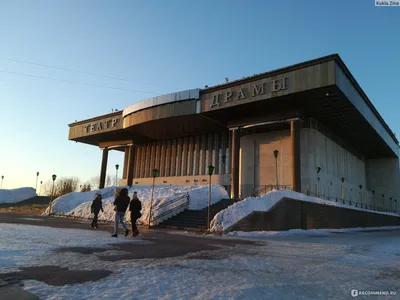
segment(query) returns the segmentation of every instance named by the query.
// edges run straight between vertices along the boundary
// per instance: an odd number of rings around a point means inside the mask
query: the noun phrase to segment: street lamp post
[[[117,164],[115,165],[116,171],[116,186],[118,186],[118,173],[119,165]]]
[[[341,180],[341,196],[343,204],[345,203],[344,196],[344,189],[343,184],[345,179],[343,178],[345,177],[341,177],[340,182]]]
[[[316,170],[317,176],[317,197],[319,197],[319,183],[320,179],[319,174],[321,170],[320,166],[319,168],[318,166]]]
[[[0,188],[2,189],[3,182],[4,176],[3,174],[1,177],[1,183]]]
[[[52,206],[53,197],[54,193],[54,184],[57,176],[54,173],[52,176],[52,182],[53,180],[52,186],[52,190],[51,194],[50,203],[49,215],[51,214]]]
[[[362,189],[363,185],[359,185],[360,193],[360,199],[361,209],[363,205],[362,202]]]
[[[41,190],[43,181],[40,181],[40,185],[39,194],[41,194]]]
[[[36,175],[37,176],[36,181],[35,192],[37,192],[37,188],[38,180],[39,172],[37,172]]]
[[[392,207],[392,197],[389,197],[390,203],[390,210],[391,212],[393,208]]]
[[[276,189],[279,190],[278,179],[278,164],[277,160],[279,153],[279,151],[278,150],[274,150],[273,153],[275,159],[276,169]]]
[[[153,169],[152,172],[153,179],[152,190],[150,206],[149,215],[148,224],[148,228],[150,228],[151,224],[150,226],[152,211],[152,206],[154,191],[155,182],[155,178],[159,176],[159,170],[157,169]]]
[[[382,194],[382,206],[383,212],[385,210],[384,199],[384,194]]]
[[[207,222],[207,226],[208,232],[210,229],[210,213],[211,195],[211,178],[215,168],[213,165],[209,165],[208,167],[209,183],[208,200],[208,213]]]

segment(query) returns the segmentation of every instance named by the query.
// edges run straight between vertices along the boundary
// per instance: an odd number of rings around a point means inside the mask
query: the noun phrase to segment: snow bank
[[[249,238],[258,238],[280,236],[291,236],[295,235],[308,236],[326,236],[331,235],[337,233],[365,232],[376,231],[376,230],[383,231],[400,230],[400,226],[388,226],[384,227],[380,227],[354,228],[332,229],[312,229],[308,230],[298,229],[294,229],[286,231],[256,231],[248,232],[238,231],[230,232],[226,235],[230,236]]]
[[[2,189],[0,191],[0,203],[17,203],[31,198],[37,196],[37,195],[34,188],[30,187],[22,187],[24,188],[12,189],[8,190]]]
[[[387,215],[398,216],[397,214],[386,212],[379,212],[356,207],[309,196],[289,190],[280,190],[278,191],[274,190],[261,197],[250,197],[243,200],[232,205],[215,215],[215,216],[211,222],[211,232],[224,232],[254,211],[263,212],[267,212],[278,202],[283,198],[286,197],[299,200],[333,206],[342,207],[356,210],[365,211]]]
[[[207,207],[208,203],[208,185],[178,186],[171,186],[159,185],[155,187],[152,208],[152,219],[157,217],[168,211],[172,208],[183,206],[151,223],[155,225],[181,212],[186,209],[195,210],[200,210]],[[106,221],[113,221],[115,214],[113,202],[114,202],[114,191],[116,187],[109,187],[104,189],[90,192],[75,192],[64,195],[54,200],[52,207],[52,213],[56,214],[84,218],[90,218],[93,216],[90,207],[96,193],[102,194],[103,198],[103,205],[104,213],[99,213],[99,220]],[[142,203],[142,216],[139,220],[139,223],[146,224],[148,223],[150,208],[152,186],[134,186],[130,188],[127,186],[129,192],[129,196],[132,197],[134,191],[136,191],[139,199]],[[214,204],[225,198],[229,198],[226,190],[221,185],[211,185],[211,204]],[[189,195],[189,206],[184,206],[186,199],[185,195]],[[129,211],[126,216],[129,221]],[[49,214],[49,207],[45,213]],[[164,205],[167,203],[172,203],[169,205]],[[176,202],[174,200],[179,198]]]

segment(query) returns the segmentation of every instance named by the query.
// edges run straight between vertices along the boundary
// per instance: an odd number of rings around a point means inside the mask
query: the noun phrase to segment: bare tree
[[[68,193],[73,192],[78,190],[79,180],[78,178],[74,177],[61,177],[60,179],[56,180],[54,189],[54,193],[56,196],[60,196]]]

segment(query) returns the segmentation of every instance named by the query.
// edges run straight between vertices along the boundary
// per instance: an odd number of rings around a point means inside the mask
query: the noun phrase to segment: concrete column
[[[136,164],[135,171],[135,178],[140,178],[140,172],[141,168],[140,170],[141,164],[141,148],[142,147],[138,146],[136,151],[137,155],[136,153],[135,166]]]
[[[166,142],[167,141],[163,140],[161,145],[160,158],[160,177],[164,177],[165,169],[165,158],[166,150]]]
[[[182,162],[182,139],[178,139],[177,146],[177,166],[176,173],[175,171],[176,176],[181,176]]]
[[[184,138],[183,147],[183,167],[182,176],[186,176],[187,174],[187,170],[188,154],[188,150],[187,152],[188,146],[188,138],[186,137]]]
[[[145,176],[146,178],[151,177],[151,144],[147,144],[146,149],[146,160],[145,158],[146,163],[145,165],[146,167],[145,172]]]
[[[165,171],[165,175],[163,176],[168,177],[170,176],[171,162],[171,140],[168,140],[166,146],[166,156]]]
[[[220,174],[224,174],[227,172],[225,171],[226,165],[226,147],[227,149],[226,142],[226,134],[224,131],[221,135],[221,167]],[[224,160],[225,158],[225,162],[224,164]]]
[[[102,158],[101,171],[100,176],[99,189],[103,189],[105,185],[106,173],[107,168],[108,154],[108,148],[104,148],[103,151]]]
[[[220,172],[219,164],[220,148],[220,144],[221,134],[218,132],[214,134],[215,136],[214,150],[215,150],[215,166],[214,174],[219,174]]]
[[[170,176],[176,176],[176,144],[177,140],[175,138],[173,141],[172,139],[172,143],[171,148],[172,146],[171,155],[171,161]]]
[[[156,144],[154,141],[151,145],[150,163],[150,175],[149,177],[153,176],[152,175],[152,171],[155,167],[155,156],[156,148]]]
[[[141,159],[140,166],[141,164],[140,176],[141,178],[145,178],[145,171],[146,163],[145,165],[146,151],[146,147],[145,145],[141,145]]]
[[[135,153],[136,147],[132,145],[126,148],[128,148],[128,152],[127,171],[127,184],[128,186],[132,186],[133,184],[134,173],[135,167]]]
[[[192,136],[190,136],[189,141],[189,149],[188,168],[188,174],[186,174],[190,176],[193,175],[193,161],[194,161],[193,157],[194,151],[193,147],[194,143],[194,137]]]
[[[208,144],[207,148],[208,152],[208,156],[206,168],[206,174],[208,174],[208,166],[211,165],[212,165],[213,147],[213,134],[211,133],[209,134],[208,135]]]
[[[201,152],[199,172],[200,175],[205,175],[206,157],[206,151],[207,135],[202,135],[201,138]]]
[[[128,163],[129,157],[129,146],[126,146],[125,149],[124,162],[123,169],[123,173],[122,178],[125,179],[127,178]]]
[[[159,141],[158,140],[156,144],[155,157],[155,169],[156,167],[159,171],[160,169],[160,154],[161,142]]]
[[[292,170],[293,168],[292,177],[292,182],[293,190],[297,192],[301,192],[301,147],[300,149],[301,142],[300,144],[301,136],[301,121],[299,120],[294,120],[296,121],[291,121],[290,125],[291,129],[291,136],[292,158]]]
[[[232,180],[231,185],[231,198],[235,199],[239,198],[239,177],[240,167],[239,163],[240,145],[240,131],[238,128],[236,129],[231,130],[232,139],[231,150],[231,176]]]
[[[195,151],[194,158],[195,162],[194,163],[194,174],[192,175],[199,175],[200,157],[200,136],[196,136],[195,141],[195,146],[194,153]]]

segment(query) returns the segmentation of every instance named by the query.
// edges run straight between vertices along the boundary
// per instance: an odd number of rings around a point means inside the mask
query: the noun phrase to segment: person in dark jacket
[[[115,228],[114,233],[111,237],[117,237],[118,235],[118,229],[119,223],[121,223],[125,232],[125,236],[127,236],[129,232],[124,221],[125,214],[129,205],[130,201],[130,199],[128,195],[128,191],[126,188],[122,188],[114,203],[116,213],[115,214]]]
[[[136,221],[142,216],[141,211],[142,207],[141,202],[138,197],[137,194],[137,192],[135,191],[131,200],[129,208],[131,220],[132,228],[132,232],[131,237],[134,237],[138,235],[139,233],[138,229],[136,225]]]
[[[104,212],[102,205],[102,197],[100,194],[96,194],[94,199],[91,205],[91,211],[94,215],[91,226],[93,228],[98,228],[98,215],[100,211]]]

